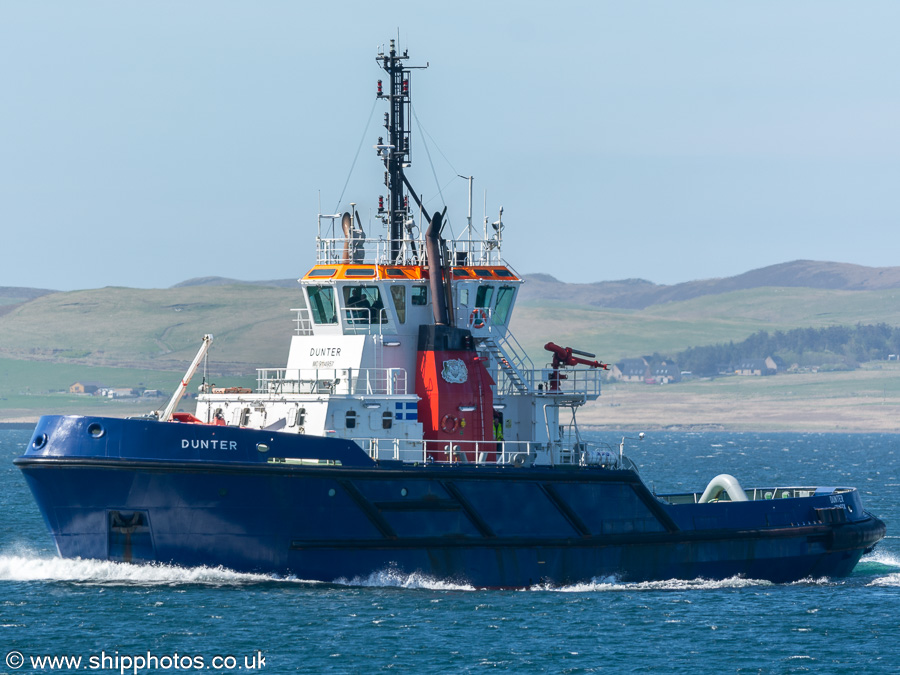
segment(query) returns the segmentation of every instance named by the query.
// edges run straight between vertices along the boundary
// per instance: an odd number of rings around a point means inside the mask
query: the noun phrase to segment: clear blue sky
[[[489,215],[504,206],[506,257],[520,272],[545,272],[572,283],[639,277],[659,283],[723,276],[799,258],[880,266],[897,265],[900,248],[900,3],[761,0],[650,2],[312,2],[185,2],[0,2],[0,285],[72,289],[107,286],[166,287],[192,277],[218,275],[250,280],[297,277],[312,265],[319,190],[326,213],[334,209],[368,120],[380,71],[374,61],[377,47],[398,34],[414,63],[431,65],[413,76],[414,103],[455,229],[465,223],[466,185],[456,174],[475,175],[475,221],[480,222],[485,188]],[[344,200],[358,202],[365,221],[383,190],[381,167],[373,152],[385,106],[378,104]],[[419,191],[440,202],[425,148],[415,126],[412,177]]]

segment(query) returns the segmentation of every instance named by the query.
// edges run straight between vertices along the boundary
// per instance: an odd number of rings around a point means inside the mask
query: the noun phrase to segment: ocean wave
[[[170,565],[156,564],[142,565],[76,558],[70,559],[23,554],[11,555],[0,555],[0,581],[42,581],[110,585],[162,586],[181,585],[235,585],[288,582],[293,583],[319,583],[299,580],[294,578],[281,578],[269,575],[237,572],[223,567],[198,567],[188,568]]]
[[[773,586],[772,582],[738,577],[733,577],[722,580],[715,580],[695,579],[691,580],[673,579],[658,581],[634,582],[622,582],[614,577],[595,578],[590,583],[582,583],[563,586],[539,585],[532,586],[525,590],[573,593],[597,592],[636,591],[661,591],[706,590],[729,588],[743,588],[763,586]]]
[[[873,552],[863,557],[860,561],[859,566],[876,564],[900,570],[900,557],[893,553],[879,548],[876,548]]]
[[[867,586],[882,586],[895,587],[900,586],[900,573],[895,573],[882,577],[878,577],[867,584]]]
[[[372,573],[365,577],[355,577],[351,579],[342,578],[335,580],[334,584],[346,586],[393,588],[438,590],[473,591],[478,590],[473,586],[464,582],[457,582],[437,578],[417,572],[407,573],[393,568],[389,568]]]

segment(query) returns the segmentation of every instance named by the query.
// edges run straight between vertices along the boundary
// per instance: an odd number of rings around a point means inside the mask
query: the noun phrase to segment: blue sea
[[[604,578],[579,586],[488,592],[441,580],[383,570],[367,578],[328,584],[237,573],[217,568],[187,569],[59,559],[20,472],[11,464],[30,438],[30,431],[0,431],[0,672],[53,672],[152,673],[177,671],[236,672],[399,672],[660,673],[897,673],[900,663],[900,436],[883,434],[650,433],[643,442],[628,440],[626,448],[647,482],[659,492],[701,490],[716,473],[733,473],[745,487],[809,484],[858,486],[867,508],[887,521],[888,537],[845,579],[808,579],[788,586],[741,578],[713,582],[673,580],[634,584]],[[593,438],[616,445],[622,434],[602,433]],[[43,657],[82,659],[54,664]]]

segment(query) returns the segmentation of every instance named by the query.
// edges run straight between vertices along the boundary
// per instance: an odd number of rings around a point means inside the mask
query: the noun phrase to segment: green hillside
[[[300,291],[252,286],[222,286],[154,290],[114,288],[58,293],[37,298],[0,317],[0,355],[11,358],[150,369],[179,370],[194,356],[204,333],[214,333],[215,341],[210,360],[217,371],[234,372],[252,371],[262,365],[280,365],[286,357],[294,318],[290,310],[300,302]]]
[[[229,286],[201,286],[155,290],[111,288],[50,294],[37,298],[0,317],[0,357],[58,363],[179,371],[193,358],[203,333],[213,333],[216,341],[209,357],[213,373],[252,375],[256,367],[283,365],[294,326],[292,309],[301,302],[300,290],[244,285]],[[741,340],[758,331],[863,323],[886,323],[900,326],[900,290],[847,291],[800,288],[759,288],[656,305],[640,310],[606,309],[535,299],[520,304],[512,322],[512,330],[537,364],[547,360],[542,346],[548,341],[591,351],[607,362],[650,353],[673,354],[688,347]]]
[[[602,360],[612,362],[623,358],[655,353],[673,354],[692,346],[743,340],[758,331],[863,323],[900,325],[900,290],[844,291],[803,288],[758,288],[651,306],[642,310],[618,310],[578,307],[557,302],[535,301],[519,307],[511,327],[533,359],[543,351],[543,344],[548,340],[594,352]]]

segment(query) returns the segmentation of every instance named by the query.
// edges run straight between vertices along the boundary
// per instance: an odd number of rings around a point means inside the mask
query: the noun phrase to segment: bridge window
[[[496,306],[492,318],[494,323],[499,324],[505,324],[507,320],[511,304],[515,294],[514,287],[504,286],[499,288]]]
[[[405,323],[406,313],[406,287],[399,284],[393,284],[391,287],[391,294],[397,314],[398,320],[401,324]]]
[[[334,296],[334,287],[330,286],[318,286],[312,285],[307,288],[308,297],[313,319],[316,324],[333,324],[337,323]]]
[[[357,413],[353,410],[346,411],[345,420],[345,427],[348,429],[352,429],[356,428],[357,417]]]
[[[411,287],[411,304],[414,306],[423,306],[427,305],[427,286],[423,284],[418,284]]]
[[[476,296],[476,307],[481,308],[485,308],[490,307],[494,289],[493,286],[487,285],[483,285],[478,288]]]
[[[344,305],[348,322],[352,324],[369,324],[386,323],[387,319],[380,291],[377,286],[344,286],[343,291]]]

